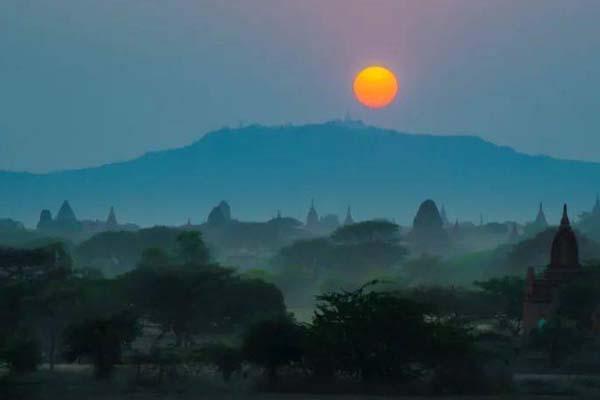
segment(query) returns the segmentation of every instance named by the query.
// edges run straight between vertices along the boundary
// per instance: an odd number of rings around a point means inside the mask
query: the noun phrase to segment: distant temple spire
[[[112,228],[116,227],[118,224],[115,212],[113,206],[110,207],[109,215],[108,215],[106,223],[107,227]]]
[[[354,219],[353,219],[350,206],[348,206],[347,209],[346,216],[344,221],[344,225],[350,225],[354,224]]]
[[[277,219],[281,219],[282,217],[281,210],[278,209],[277,211],[277,215],[276,217]]]
[[[311,204],[306,220],[306,226],[310,229],[317,228],[319,224],[319,217],[314,205],[314,199],[311,199]]]
[[[570,225],[566,203],[563,207],[561,222],[552,242],[550,254],[550,263],[543,273],[536,277],[533,267],[528,268],[526,276],[526,287],[522,320],[523,332],[525,336],[555,313],[560,300],[559,293],[561,287],[575,279],[583,273],[579,261],[577,237]]]
[[[575,234],[571,227],[567,211],[567,206],[565,203],[563,207],[563,212],[559,228],[552,243],[551,258],[551,267],[575,267],[579,266],[578,248]]]
[[[561,227],[566,226],[570,226],[570,223],[567,211],[567,204],[564,204],[563,207],[563,212],[560,224]]]
[[[70,205],[68,200],[65,200],[62,204],[56,217],[56,220],[60,222],[73,222],[77,221],[77,219],[73,210]]]
[[[543,208],[543,204],[541,201],[539,204],[539,208],[538,213],[535,220],[535,224],[540,227],[544,228],[548,226],[548,225]]]

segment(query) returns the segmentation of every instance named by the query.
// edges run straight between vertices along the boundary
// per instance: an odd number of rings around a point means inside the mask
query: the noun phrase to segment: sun
[[[369,66],[358,73],[354,81],[353,88],[355,96],[360,103],[367,107],[377,109],[387,107],[395,98],[398,91],[398,82],[393,72],[385,67],[379,66]]]

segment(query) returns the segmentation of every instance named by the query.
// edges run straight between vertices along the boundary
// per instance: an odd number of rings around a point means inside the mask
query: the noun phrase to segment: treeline
[[[22,275],[0,274],[0,360],[15,376],[33,371],[43,362],[52,371],[57,363],[76,362],[93,365],[96,378],[110,378],[118,364],[129,365],[137,371],[135,379],[161,381],[168,376],[176,376],[191,365],[209,365],[221,372],[226,381],[249,365],[265,371],[266,383],[271,388],[299,379],[317,384],[404,385],[426,382],[435,384],[439,391],[458,391],[466,389],[477,391],[498,390],[498,380],[483,375],[481,366],[493,357],[483,357],[477,337],[466,322],[452,313],[427,301],[416,293],[401,293],[372,283],[351,291],[331,291],[318,296],[316,312],[309,323],[299,323],[287,312],[281,291],[273,284],[239,275],[236,271],[211,263],[209,253],[199,232],[180,232],[172,252],[151,248],[144,250],[137,269],[108,280],[93,271],[73,269],[67,253],[55,246],[29,253],[3,253],[0,271],[11,270],[19,265],[27,265],[29,273]],[[348,245],[363,241],[361,230],[335,239]],[[396,245],[395,230],[392,226],[386,236],[377,238],[376,242]],[[477,378],[480,386],[465,382]]]
[[[109,379],[120,364],[135,372],[135,382],[159,384],[207,367],[219,371],[224,381],[251,375],[268,390],[325,391],[333,390],[406,393],[488,393],[512,390],[512,368],[530,355],[542,354],[546,368],[567,367],[577,361],[593,367],[595,362],[584,355],[598,354],[595,332],[600,328],[598,273],[591,268],[585,278],[574,282],[559,293],[557,312],[527,338],[521,336],[524,284],[521,278],[505,277],[475,283],[471,289],[448,287],[408,287],[384,281],[374,281],[356,288],[326,290],[317,296],[314,316],[302,324],[289,314],[279,287],[214,263],[199,232],[180,231],[170,252],[158,247],[144,249],[137,269],[107,280],[91,269],[74,269],[68,254],[59,244],[32,251],[0,250],[0,364],[8,369],[10,378],[33,371],[43,362],[52,371],[57,363],[77,362],[92,365],[97,379]],[[402,256],[395,226],[378,222],[336,232],[327,245],[346,249],[353,246],[394,249]]]
[[[45,272],[57,269],[54,263],[55,247],[47,249],[49,257],[41,257],[34,251],[35,259],[12,260],[6,257],[14,252],[3,251],[0,260],[0,360],[15,373],[24,373],[33,370],[44,360],[52,370],[55,363],[87,360],[93,364],[98,377],[108,377],[115,365],[123,361],[123,351],[133,354],[132,342],[148,333],[150,326],[158,330],[157,340],[169,335],[174,337],[173,347],[193,346],[195,338],[219,334],[230,334],[240,331],[257,320],[286,314],[282,294],[275,286],[258,280],[242,279],[234,270],[211,264],[206,247],[198,232],[182,232],[177,239],[177,251],[171,254],[155,249],[147,249],[138,269],[113,279],[105,279],[93,271],[71,269],[69,260],[63,260],[60,275]],[[20,264],[35,272],[18,276],[5,274]]]

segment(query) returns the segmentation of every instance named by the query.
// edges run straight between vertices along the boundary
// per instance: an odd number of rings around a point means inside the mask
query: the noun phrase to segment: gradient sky
[[[373,124],[405,131],[443,134],[468,133],[530,153],[543,153],[559,157],[600,161],[600,23],[600,0],[557,0],[168,0],[1,0],[0,5],[0,169],[40,171],[95,165],[134,157],[147,151],[186,145],[211,129],[253,122],[268,124],[317,122],[342,117],[346,112]],[[352,97],[352,77],[359,70],[370,63],[381,63],[397,71],[401,86],[399,100],[384,111],[366,111]]]

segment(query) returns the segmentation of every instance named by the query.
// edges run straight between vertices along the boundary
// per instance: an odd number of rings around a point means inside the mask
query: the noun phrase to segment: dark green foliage
[[[113,258],[124,264],[134,264],[137,260],[143,248],[152,247],[144,243],[142,246],[139,242],[139,234],[135,232],[121,231],[108,231],[96,235],[80,244],[76,250],[77,257],[86,264],[97,262],[97,260],[109,260]]]
[[[271,381],[276,380],[278,371],[281,367],[300,361],[303,354],[303,345],[305,333],[304,328],[288,317],[284,316],[279,318],[271,320],[266,320],[253,325],[245,334],[243,338],[243,351],[245,358],[249,361],[265,368]]]
[[[170,259],[168,253],[164,250],[160,248],[153,247],[144,250],[142,254],[140,259],[139,266],[146,267],[159,267],[168,265],[170,263]]]
[[[434,367],[434,374],[432,386],[435,393],[480,393],[482,388],[474,387],[482,381],[480,363],[476,360],[474,352],[474,340],[462,326],[451,323],[435,323],[433,346],[428,354],[430,365]]]
[[[180,233],[177,237],[177,254],[184,264],[195,264],[200,265],[208,263],[209,259],[209,252],[202,239],[201,233],[196,231],[188,231]]]
[[[130,312],[122,312],[106,318],[99,318],[87,319],[72,325],[67,329],[64,336],[65,350],[65,356],[69,361],[73,361],[82,356],[90,357],[95,367],[95,373],[98,378],[109,378],[115,365],[121,361],[122,347],[134,340],[139,333],[139,329],[136,316]]]
[[[397,224],[383,220],[371,220],[340,227],[330,236],[335,242],[344,243],[383,242],[397,242],[399,239],[399,227]]]
[[[26,309],[26,304],[25,299],[31,292],[31,287],[22,282],[14,281],[0,283],[0,340],[11,335],[19,327]]]
[[[72,261],[70,256],[62,243],[54,243],[43,247],[31,249],[0,248],[0,280],[33,280],[60,279],[66,277],[71,273]]]
[[[298,284],[296,281],[290,282],[295,275],[302,275],[309,281],[305,284],[314,284],[318,281],[333,279],[341,283],[356,282],[362,282],[371,278],[373,274],[383,274],[390,271],[392,267],[399,265],[408,252],[396,240],[381,240],[349,241],[356,235],[338,231],[339,236],[346,238],[338,242],[328,238],[324,238],[298,241],[289,246],[282,248],[276,257],[274,262],[281,275],[281,284],[287,286]],[[362,233],[355,237],[363,237]],[[387,227],[388,223],[381,222]],[[368,238],[371,234],[365,234]]]
[[[256,280],[240,279],[232,270],[213,265],[187,265],[185,266],[145,267],[136,269],[124,277],[123,281],[129,300],[144,317],[160,325],[164,333],[173,332],[176,336],[178,345],[192,344],[194,334],[204,334],[228,332],[260,316],[271,316],[283,313],[285,309],[281,292],[275,286]]]
[[[585,339],[584,334],[581,330],[577,329],[575,322],[559,317],[555,317],[546,322],[532,331],[529,338],[529,345],[532,349],[536,349],[544,352],[547,356],[550,367],[559,367],[571,354],[575,354],[579,348],[583,345]]]
[[[333,292],[320,296],[311,329],[311,344],[310,357],[317,371],[333,368],[364,381],[381,380],[404,380],[416,373],[412,367],[415,363],[424,361],[433,345],[431,325],[425,321],[425,314],[431,311],[429,307],[398,296],[392,293],[371,291],[367,286],[351,292]]]
[[[375,281],[354,291],[331,292],[319,297],[319,303],[312,323],[308,328],[304,358],[306,366],[319,379],[331,379],[336,376],[349,376],[364,383],[393,384],[413,382],[429,377],[431,386],[437,393],[481,393],[504,389],[511,384],[505,374],[497,383],[483,369],[487,364],[502,363],[493,352],[483,352],[477,343],[477,338],[465,322],[462,312],[469,309],[472,317],[481,311],[477,306],[464,306],[467,300],[473,301],[475,294],[458,296],[454,294],[456,308],[448,305],[443,309],[391,292],[376,291]]]
[[[159,248],[168,253],[174,251],[177,245],[177,238],[182,231],[174,228],[160,227],[147,228],[135,232],[123,231],[109,231],[98,234],[80,244],[75,250],[75,254],[78,261],[84,265],[95,266],[103,268],[113,268],[112,272],[122,273],[134,268],[139,263],[144,250],[151,248]]]
[[[525,282],[523,278],[507,276],[508,277],[495,278],[485,281],[481,281],[475,282],[475,286],[482,290],[484,293],[494,297],[497,301],[501,302],[506,314],[511,318],[520,319],[522,314],[523,299],[525,288]]]
[[[194,354],[183,353],[180,349],[160,347],[153,347],[147,352],[136,352],[129,357],[129,361],[136,367],[136,381],[138,384],[151,385],[161,385],[165,380],[172,384],[179,380],[181,371],[189,361],[195,363],[201,360]]]
[[[498,308],[496,300],[489,297],[479,292],[459,287],[435,286],[420,286],[404,290],[403,292],[407,297],[419,303],[431,305],[435,310],[436,315],[444,319],[459,320],[465,323],[472,323],[487,318],[495,313]]]
[[[21,374],[34,371],[41,361],[41,352],[40,345],[36,338],[29,332],[21,330],[15,332],[3,341],[5,342],[0,346],[0,359],[7,363],[12,372],[17,374]]]
[[[222,375],[224,381],[228,382],[234,373],[241,370],[244,358],[241,349],[222,343],[211,343],[203,346],[195,353],[195,360],[198,361],[216,366],[219,371]]]
[[[525,289],[525,281],[520,277],[505,277],[501,278],[494,278],[487,281],[475,282],[475,286],[481,289],[484,295],[483,300],[493,305],[488,315],[492,315],[496,320],[498,324],[498,328],[502,330],[508,330],[514,337],[520,333],[522,315],[523,311],[523,304]]]
[[[564,318],[574,321],[579,329],[589,332],[593,326],[593,317],[600,309],[600,269],[591,267],[587,268],[583,276],[561,289],[558,295],[558,314]]]
[[[399,244],[399,226],[393,223],[381,220],[373,220],[342,227],[335,231],[330,238],[323,238],[297,241],[290,245],[282,248],[274,260],[274,264],[285,274],[294,274],[294,270],[301,269],[308,273],[308,278],[314,281],[320,278],[338,278],[342,277],[347,281],[363,282],[372,271],[385,271],[398,264],[403,260],[407,253],[406,249]]]
[[[31,296],[28,300],[28,313],[37,329],[41,338],[51,371],[53,370],[60,344],[61,336],[66,326],[73,321],[76,315],[83,293],[77,285],[77,281],[71,280],[62,280],[60,281],[48,282],[36,291],[35,295]]]

